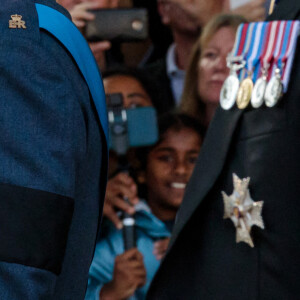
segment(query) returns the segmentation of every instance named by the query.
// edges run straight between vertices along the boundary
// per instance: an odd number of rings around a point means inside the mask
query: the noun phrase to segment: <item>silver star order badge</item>
[[[259,201],[255,202],[251,198],[248,187],[249,186],[250,178],[249,177],[241,179],[235,174],[233,174],[233,181],[234,189],[233,193],[229,196],[224,192],[222,192],[224,203],[224,219],[230,218],[234,224],[236,228],[236,243],[243,242],[248,243],[251,247],[255,247],[254,246],[251,236],[251,228],[255,225],[263,229],[264,229],[264,223],[261,214],[263,205],[263,201]]]

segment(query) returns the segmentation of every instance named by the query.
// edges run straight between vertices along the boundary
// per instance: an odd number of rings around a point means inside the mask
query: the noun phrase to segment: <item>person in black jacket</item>
[[[147,299],[234,299],[262,299],[266,300],[281,299],[298,299],[300,294],[300,234],[300,204],[299,200],[300,190],[300,142],[299,138],[300,126],[300,52],[299,42],[287,93],[274,108],[264,107],[256,109],[239,110],[236,106],[227,112],[219,107],[207,133],[194,173],[187,188],[183,203],[179,211],[168,252],[150,287]],[[236,243],[236,229],[230,219],[223,219],[227,214],[222,201],[234,191],[247,192],[247,187],[250,192],[249,196],[257,203],[260,219],[257,226],[252,226],[251,235],[253,245],[244,242]],[[300,19],[300,3],[292,0],[281,0],[268,20]],[[239,218],[240,210],[234,210],[232,216]]]

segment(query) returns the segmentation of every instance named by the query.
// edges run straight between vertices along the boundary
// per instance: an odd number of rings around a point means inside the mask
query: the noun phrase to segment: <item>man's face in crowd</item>
[[[141,84],[138,80],[133,77],[122,75],[114,75],[103,79],[103,81],[105,92],[106,94],[119,93],[123,94],[124,108],[142,107],[147,106],[152,106],[152,102],[150,97]]]
[[[146,173],[146,181],[148,192],[148,200],[154,212],[172,211],[176,213],[182,201],[186,185],[193,171],[195,164],[202,142],[199,134],[192,129],[188,128],[184,128],[178,131],[171,128],[164,134],[162,141],[148,154]]]
[[[224,3],[223,4],[224,0],[169,0],[169,2],[171,2],[177,5],[188,14],[197,20],[198,25],[202,27],[210,20],[212,16],[222,11]]]
[[[199,26],[198,19],[192,14],[182,5],[173,0],[159,0],[158,3],[158,7],[161,18],[163,23],[171,27],[172,31],[178,32],[182,34],[191,35],[199,35]]]

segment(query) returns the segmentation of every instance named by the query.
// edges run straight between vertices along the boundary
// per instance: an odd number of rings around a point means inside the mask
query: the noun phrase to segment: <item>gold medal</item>
[[[247,77],[247,78],[243,80],[241,84],[238,92],[237,101],[237,105],[239,109],[245,109],[248,105],[251,99],[252,92],[253,88],[253,82],[251,78],[252,77]]]

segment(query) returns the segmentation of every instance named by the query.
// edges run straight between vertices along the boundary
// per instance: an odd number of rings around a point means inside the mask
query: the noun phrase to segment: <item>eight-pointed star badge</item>
[[[233,183],[234,189],[233,193],[229,196],[224,192],[222,192],[224,203],[224,219],[230,218],[234,224],[236,228],[236,242],[244,242],[248,244],[252,247],[254,246],[251,236],[251,229],[253,225],[255,225],[263,229],[264,229],[264,225],[263,220],[261,214],[263,205],[263,201],[259,201],[255,202],[251,198],[250,193],[248,187],[250,181],[249,177],[241,179],[235,174],[233,174]]]

